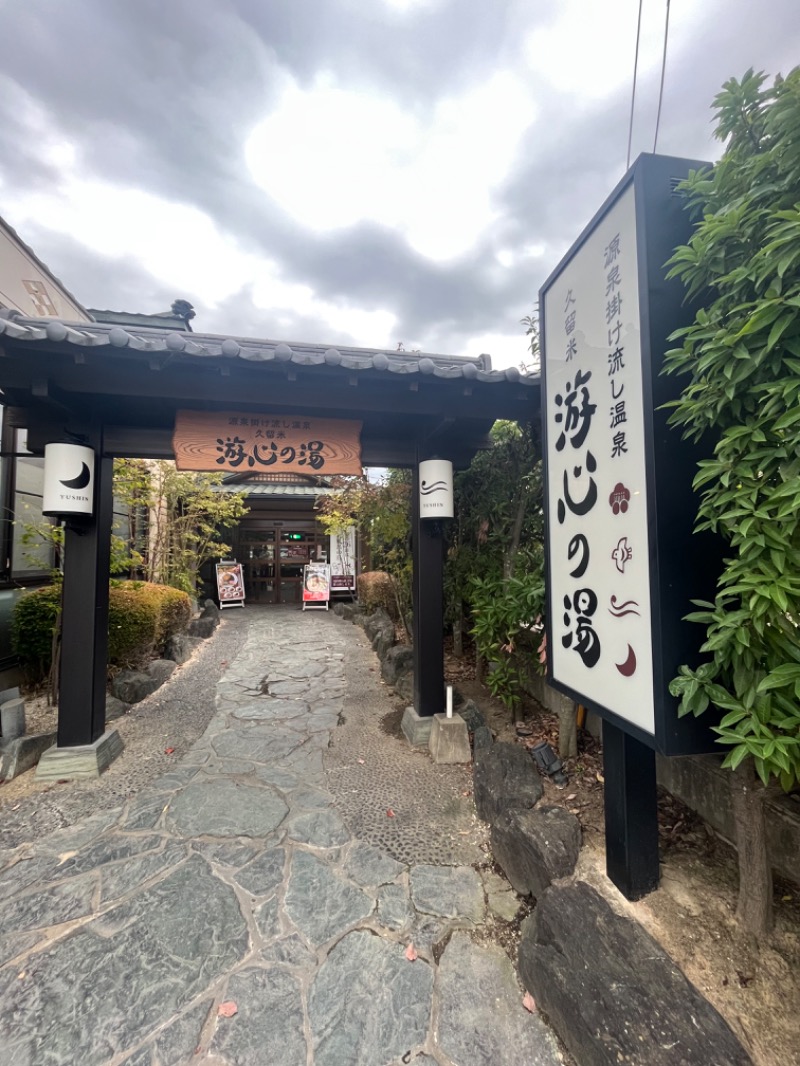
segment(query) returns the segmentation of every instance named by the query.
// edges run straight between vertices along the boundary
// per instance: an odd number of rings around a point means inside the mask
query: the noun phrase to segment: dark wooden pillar
[[[602,733],[603,738],[606,864],[608,876],[628,900],[638,900],[658,887],[659,873],[656,766],[654,750],[607,721],[603,721]]]
[[[66,523],[65,533],[61,655],[59,677],[58,748],[91,744],[105,732],[105,710],[108,644],[109,569],[113,500],[113,460],[97,455],[96,461],[94,515],[91,519]]]
[[[443,583],[444,552],[442,531],[439,523],[419,519],[419,462],[428,457],[418,447],[412,486],[413,597],[414,631],[413,637],[414,697],[414,708],[420,717],[426,717],[444,711],[444,660],[443,627],[444,622]]]

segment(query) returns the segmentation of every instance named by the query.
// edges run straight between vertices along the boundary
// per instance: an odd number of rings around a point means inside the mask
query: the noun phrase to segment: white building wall
[[[25,244],[12,228],[0,219],[0,307],[17,310],[29,317],[53,317],[68,321],[92,321],[87,312]]]

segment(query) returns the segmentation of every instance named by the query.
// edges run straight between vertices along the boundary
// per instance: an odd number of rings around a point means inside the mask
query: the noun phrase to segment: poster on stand
[[[315,562],[304,566],[303,589],[303,610],[309,609],[328,609],[331,583],[330,574],[330,564]]]
[[[245,592],[241,564],[234,562],[223,562],[216,565],[216,575],[218,595],[220,609],[231,606],[244,606]]]

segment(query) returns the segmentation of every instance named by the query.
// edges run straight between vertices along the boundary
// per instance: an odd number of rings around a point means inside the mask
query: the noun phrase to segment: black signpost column
[[[70,520],[66,523],[59,700],[59,718],[57,744],[59,748],[93,744],[104,733],[107,665],[110,544],[113,503],[112,475],[114,459],[98,456],[96,462],[94,516],[88,519]]]
[[[443,540],[439,523],[423,522],[420,517],[419,490],[419,462],[425,456],[418,452],[412,484],[413,596],[414,709],[419,717],[429,717],[444,710],[443,579]]]
[[[654,751],[622,729],[605,720],[602,726],[604,777],[606,864],[608,876],[628,900],[640,899],[658,887],[659,875],[656,768]]]

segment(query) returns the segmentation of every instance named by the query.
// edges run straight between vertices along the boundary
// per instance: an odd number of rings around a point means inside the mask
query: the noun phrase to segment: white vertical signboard
[[[643,379],[635,200],[635,188],[632,182],[551,282],[544,296],[545,398],[548,477],[547,497],[551,635],[548,657],[552,679],[651,735],[655,732]]]
[[[342,534],[330,533],[330,542],[331,591],[356,591],[356,543],[355,526],[350,526]]]

